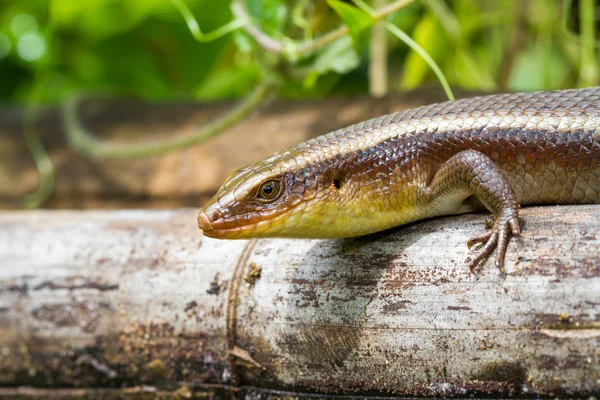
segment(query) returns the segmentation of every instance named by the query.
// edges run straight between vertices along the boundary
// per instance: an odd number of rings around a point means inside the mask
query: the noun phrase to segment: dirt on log
[[[51,158],[56,171],[56,186],[54,196],[44,206],[50,208],[157,208],[194,207],[206,201],[218,188],[225,178],[235,170],[297,143],[359,121],[408,108],[444,100],[444,94],[438,90],[421,91],[375,99],[364,96],[353,98],[336,98],[307,101],[278,100],[264,106],[251,117],[208,142],[184,151],[148,159],[132,160],[97,160],[77,153],[67,143],[59,110],[52,108],[40,111],[37,123],[38,132]],[[81,104],[80,113],[83,124],[91,134],[103,140],[128,143],[144,142],[191,133],[229,108],[233,104],[203,105],[189,103],[151,104],[121,100],[92,100]],[[19,208],[24,196],[34,191],[39,185],[39,176],[23,137],[23,110],[0,108],[0,208]],[[468,93],[459,93],[461,97],[473,96]]]
[[[255,394],[260,398],[310,394],[471,397],[577,397],[600,396],[600,206],[553,206],[522,209],[523,237],[510,241],[504,276],[488,260],[478,278],[470,274],[463,261],[468,257],[467,238],[482,233],[485,213],[435,219],[353,240],[283,240],[221,241],[203,237],[195,225],[196,210],[168,211],[49,211],[0,213],[0,385],[5,396],[45,392],[47,387],[101,389],[129,387],[128,391],[182,390],[200,396]],[[39,389],[9,389],[24,385]]]

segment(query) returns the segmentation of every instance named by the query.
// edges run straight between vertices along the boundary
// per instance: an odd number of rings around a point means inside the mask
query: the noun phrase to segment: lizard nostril
[[[209,216],[209,220],[212,222],[215,222],[221,218],[222,218],[221,212],[215,211]]]

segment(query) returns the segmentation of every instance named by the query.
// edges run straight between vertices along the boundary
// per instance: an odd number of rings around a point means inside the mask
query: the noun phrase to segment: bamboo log
[[[524,236],[509,243],[505,275],[500,275],[489,261],[477,279],[464,266],[467,238],[482,232],[484,213],[436,219],[353,240],[288,240],[220,241],[203,237],[195,225],[196,210],[164,211],[49,211],[0,213],[0,385],[5,395],[20,393],[16,386],[98,388],[144,385],[167,387],[183,383],[186,390],[215,394],[217,390],[287,390],[296,394],[311,393],[412,396],[484,397],[489,396],[598,396],[600,392],[600,206],[553,206],[522,209]]]

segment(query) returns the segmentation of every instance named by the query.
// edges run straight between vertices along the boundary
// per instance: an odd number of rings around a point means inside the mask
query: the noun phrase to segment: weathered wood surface
[[[522,209],[524,237],[510,242],[504,277],[488,262],[476,280],[462,263],[468,255],[465,240],[483,230],[484,213],[430,220],[372,236],[350,240],[294,240],[220,241],[203,237],[195,225],[196,210],[92,212],[54,211],[0,213],[0,386],[107,387],[146,385],[167,388],[184,382],[190,390],[208,394],[242,385],[242,392],[265,388],[302,392],[412,396],[600,396],[600,206],[553,206]]]
[[[40,112],[37,127],[56,169],[56,191],[45,207],[62,208],[88,208],[163,207],[198,206],[216,191],[225,178],[235,170],[294,144],[362,120],[411,107],[444,100],[444,94],[438,90],[420,91],[404,95],[395,95],[380,99],[366,97],[321,99],[310,101],[277,101],[264,106],[253,116],[208,142],[185,151],[145,160],[94,160],[78,154],[67,144],[60,115],[57,109],[45,109]],[[83,124],[93,135],[107,140],[132,143],[188,134],[229,108],[232,104],[204,105],[190,103],[152,104],[120,100],[107,101],[90,100],[80,107]],[[0,208],[19,208],[24,196],[34,191],[39,184],[39,176],[23,137],[22,110],[0,108]]]

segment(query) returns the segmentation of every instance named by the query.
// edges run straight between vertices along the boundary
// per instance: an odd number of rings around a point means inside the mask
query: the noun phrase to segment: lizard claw
[[[495,264],[501,273],[505,273],[504,266],[504,261],[510,234],[517,237],[520,233],[520,230],[517,217],[504,218],[500,217],[495,222],[491,230],[483,235],[472,238],[466,243],[470,250],[473,245],[482,243],[483,247],[468,264],[471,272],[475,274],[476,269],[480,262],[487,257],[496,249],[496,259]]]
[[[494,231],[490,231],[482,235],[475,237],[472,238],[467,241],[467,245],[469,249],[469,250],[475,245],[481,243],[487,242],[492,235]]]

